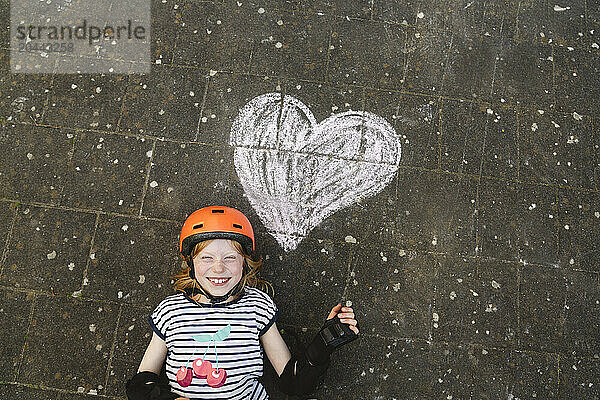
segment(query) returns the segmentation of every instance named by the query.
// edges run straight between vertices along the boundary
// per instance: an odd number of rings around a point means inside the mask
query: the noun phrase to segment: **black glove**
[[[126,393],[129,400],[173,400],[179,397],[177,394],[172,393],[168,384],[159,383],[159,376],[152,372],[146,371],[135,374],[126,384]]]

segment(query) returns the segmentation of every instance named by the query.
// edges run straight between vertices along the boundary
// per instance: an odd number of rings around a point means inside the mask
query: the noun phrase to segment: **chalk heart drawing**
[[[254,98],[246,104],[232,124],[230,142],[234,149],[234,166],[248,199],[267,229],[286,252],[294,249],[311,230],[332,214],[360,200],[377,194],[392,180],[399,164],[401,153],[401,140],[389,123],[377,115],[367,112],[349,111],[333,115],[318,123],[308,107],[294,97],[277,93],[267,93]]]

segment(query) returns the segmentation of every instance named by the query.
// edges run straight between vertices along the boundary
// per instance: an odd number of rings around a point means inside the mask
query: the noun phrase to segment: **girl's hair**
[[[273,296],[274,290],[271,284],[267,281],[262,279],[258,276],[263,267],[262,259],[253,260],[251,256],[244,252],[242,245],[236,241],[229,240],[236,250],[244,259],[243,269],[241,281],[242,289],[241,294],[246,286],[257,288]],[[183,292],[187,289],[191,289],[198,288],[198,281],[189,277],[190,268],[186,259],[181,265],[179,272],[173,276],[174,283],[173,284],[175,290]],[[190,256],[192,260],[215,239],[202,241],[196,244]]]

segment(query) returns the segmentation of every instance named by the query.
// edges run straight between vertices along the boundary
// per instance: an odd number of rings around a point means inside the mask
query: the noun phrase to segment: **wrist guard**
[[[180,396],[171,392],[169,384],[159,383],[159,376],[152,372],[146,371],[135,374],[126,384],[126,393],[129,400],[173,400]]]
[[[339,318],[335,317],[334,318],[327,320],[321,329],[311,343],[306,352],[306,358],[311,365],[320,365],[328,362],[330,354],[336,349],[358,338],[358,335],[351,330],[348,325],[339,321]]]

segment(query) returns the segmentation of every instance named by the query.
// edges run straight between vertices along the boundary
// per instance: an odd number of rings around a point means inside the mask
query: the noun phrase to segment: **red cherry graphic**
[[[181,387],[186,387],[190,385],[192,381],[193,375],[192,369],[187,368],[183,366],[178,370],[178,371],[176,375],[177,381]]]
[[[199,358],[193,361],[193,371],[195,376],[199,378],[206,378],[210,373],[213,369],[211,362],[207,360],[202,360],[202,358]]]
[[[225,382],[227,375],[225,370],[221,368],[221,369],[217,370],[213,369],[207,377],[207,384],[212,387],[215,388],[221,387]]]

